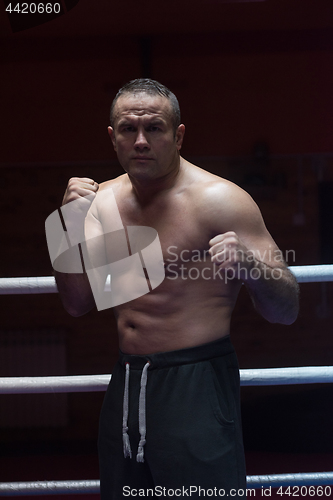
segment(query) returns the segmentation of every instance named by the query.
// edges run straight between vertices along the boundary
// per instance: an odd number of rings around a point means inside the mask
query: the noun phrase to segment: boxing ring
[[[78,392],[92,392],[105,391],[110,381],[110,375],[94,375],[92,376],[30,377],[10,377],[0,378],[0,394],[12,394]],[[241,386],[282,385],[325,383],[333,383],[333,366],[315,366],[313,367],[300,367],[257,369],[240,369]],[[72,481],[43,481],[21,482],[0,482],[0,496],[16,496],[74,494],[99,494],[99,480],[74,480]],[[330,496],[333,483],[333,472],[315,473],[276,474],[266,475],[253,475],[247,476],[247,488],[252,489],[288,487],[295,487],[306,488],[306,493],[310,492],[310,496],[314,496],[316,488],[322,488],[320,496]],[[33,278],[0,278],[0,295],[21,294],[58,293],[54,277],[37,277]],[[333,265],[317,265],[315,266],[293,266],[289,267],[299,283],[318,282],[333,282]],[[329,495],[326,494],[325,488],[329,488]]]

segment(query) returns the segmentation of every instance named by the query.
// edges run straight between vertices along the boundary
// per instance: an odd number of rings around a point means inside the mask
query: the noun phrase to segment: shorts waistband
[[[211,342],[188,348],[177,350],[144,355],[134,355],[126,354],[120,351],[119,360],[120,364],[124,366],[129,363],[131,369],[137,369],[142,370],[146,363],[150,363],[149,370],[187,364],[195,362],[198,362],[234,353],[234,349],[229,335]]]

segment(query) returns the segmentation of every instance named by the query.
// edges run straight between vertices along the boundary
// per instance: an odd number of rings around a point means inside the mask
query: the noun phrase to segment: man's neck
[[[133,191],[135,195],[140,203],[146,204],[153,200],[156,196],[173,188],[180,183],[182,176],[184,168],[184,161],[180,156],[175,166],[167,175],[160,178],[152,179],[137,179],[132,177],[128,175],[128,178],[132,185]]]

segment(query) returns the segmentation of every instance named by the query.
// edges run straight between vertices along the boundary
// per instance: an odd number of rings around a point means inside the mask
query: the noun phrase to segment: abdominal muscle
[[[167,276],[163,283],[153,291],[144,296],[115,308],[114,310],[117,322],[120,348],[123,353],[142,355],[188,348],[213,341],[228,335],[230,331],[230,321],[232,312],[240,286],[240,282],[224,285],[201,280],[193,281],[177,279],[169,281]]]

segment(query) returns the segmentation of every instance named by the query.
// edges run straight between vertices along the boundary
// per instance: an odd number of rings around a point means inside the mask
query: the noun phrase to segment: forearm
[[[271,267],[262,262],[255,260],[252,268],[244,282],[250,294],[256,309],[264,318],[273,323],[291,324],[296,320],[299,309],[299,288],[295,276],[285,266]]]
[[[62,303],[67,312],[73,316],[78,317],[90,311],[95,305],[95,303],[88,277],[86,273],[74,274],[70,274],[54,271],[55,278]]]
[[[82,244],[86,243],[85,222],[88,212],[99,188],[98,184],[88,178],[70,178],[59,213],[55,212],[48,217],[45,224],[50,256],[59,293],[65,309],[73,316],[80,316],[91,310],[95,306],[95,302],[90,283],[85,269],[91,269],[87,253],[84,259]]]

